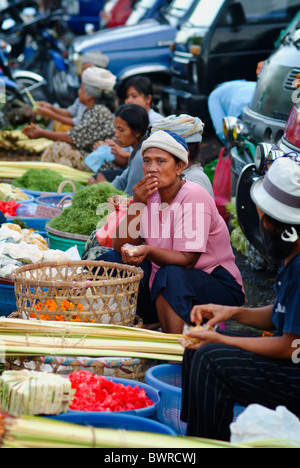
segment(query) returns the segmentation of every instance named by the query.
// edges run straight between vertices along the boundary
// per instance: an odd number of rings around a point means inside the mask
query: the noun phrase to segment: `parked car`
[[[88,37],[83,36],[75,39],[70,49],[70,56],[73,61],[77,61],[81,54],[90,50],[97,49],[109,57],[110,61],[108,66],[109,70],[117,76],[120,93],[122,92],[122,88],[127,79],[137,75],[144,75],[150,77],[159,96],[161,86],[170,83],[170,45],[174,40],[176,32],[193,7],[200,0],[172,0],[168,6],[159,12],[156,18],[151,18],[140,22],[134,26],[126,26],[108,29],[100,31]]]
[[[92,25],[95,30],[99,30],[101,21],[100,14],[104,7],[105,0],[62,0],[62,7],[66,15],[66,21],[70,29],[76,34],[86,34],[86,25]]]
[[[218,84],[237,79],[256,80],[256,73],[257,63],[268,58],[274,48],[274,43],[278,37],[280,32],[291,20],[299,9],[300,5],[299,0],[289,0],[283,4],[281,0],[219,0],[200,0],[182,25],[175,38],[171,60],[171,71],[172,75],[171,86],[163,89],[163,109],[166,114],[186,112],[193,115],[198,115],[209,122],[209,114],[207,106],[207,97]]]
[[[281,35],[277,48],[266,61],[258,77],[254,95],[249,105],[245,107],[242,116],[238,118],[228,117],[224,119],[224,131],[227,137],[232,162],[233,184],[239,176],[243,167],[249,163],[253,162],[257,144],[261,142],[272,146],[278,143],[284,132],[285,125],[293,104],[297,90],[296,84],[298,75],[300,76],[300,13],[299,11],[289,26]]]

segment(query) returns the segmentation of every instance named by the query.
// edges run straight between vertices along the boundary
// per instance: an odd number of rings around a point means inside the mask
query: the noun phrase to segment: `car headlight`
[[[259,174],[263,175],[265,172],[277,158],[284,156],[285,153],[283,151],[279,150],[271,144],[267,143],[261,143],[257,145],[254,157],[256,170]]]
[[[256,148],[254,159],[256,170],[259,174],[263,174],[265,169],[265,163],[269,156],[269,154],[273,147],[273,145],[268,143],[259,143]]]
[[[229,142],[232,141],[233,135],[233,131],[234,127],[238,121],[239,120],[235,117],[227,117],[223,118],[223,132],[225,137]]]
[[[235,123],[232,133],[234,142],[239,141],[243,138],[241,137],[245,137],[250,134],[249,133],[248,127],[242,122],[238,120],[236,124]]]

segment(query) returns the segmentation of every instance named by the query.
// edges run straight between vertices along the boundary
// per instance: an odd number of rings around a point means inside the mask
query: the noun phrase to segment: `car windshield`
[[[143,17],[147,11],[151,9],[155,4],[158,0],[141,0],[136,3],[132,12],[126,22],[126,25],[134,25],[138,23]]]
[[[173,0],[170,5],[165,11],[165,15],[164,15],[168,22],[173,25],[177,25],[178,23],[189,10],[195,2],[195,0]]]
[[[202,0],[198,2],[196,7],[191,14],[188,20],[185,24],[186,25],[194,27],[206,27],[210,26],[212,22],[215,18],[220,9],[224,5],[224,0]]]

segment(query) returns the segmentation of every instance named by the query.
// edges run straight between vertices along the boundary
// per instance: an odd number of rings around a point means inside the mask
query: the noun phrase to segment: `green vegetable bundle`
[[[72,198],[72,206],[65,208],[61,214],[49,221],[48,226],[59,231],[79,235],[90,236],[95,230],[101,226],[109,213],[107,202],[108,198],[117,195],[127,196],[126,194],[114,188],[112,184],[108,182],[103,182],[101,183],[88,186],[78,191]]]
[[[51,169],[34,169],[34,168],[27,171],[20,177],[14,180],[13,185],[20,188],[29,190],[45,192],[57,192],[60,184],[66,180],[64,177],[57,172]],[[62,190],[62,192],[71,192],[72,188],[67,184]],[[80,190],[83,185],[75,181],[74,183],[76,190]]]

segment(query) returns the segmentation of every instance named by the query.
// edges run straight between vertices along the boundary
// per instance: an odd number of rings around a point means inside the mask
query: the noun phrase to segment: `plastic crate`
[[[180,420],[182,395],[181,382],[181,364],[162,364],[153,367],[147,370],[145,375],[145,379],[147,383],[155,388],[159,391],[160,398],[160,402],[157,409],[157,419],[171,428],[179,435],[186,435],[186,423]]]
[[[12,313],[17,311],[15,292],[14,285],[0,283],[0,317],[3,316],[7,317],[8,316]]]
[[[85,412],[87,413],[72,411],[67,411],[69,412],[55,416],[51,416],[51,419],[54,419],[75,424],[87,426],[91,426],[95,428],[100,428],[121,429],[125,430],[147,432],[165,434],[176,436],[176,433],[172,429],[161,423],[152,419],[133,415],[129,415],[122,413],[105,413]]]

